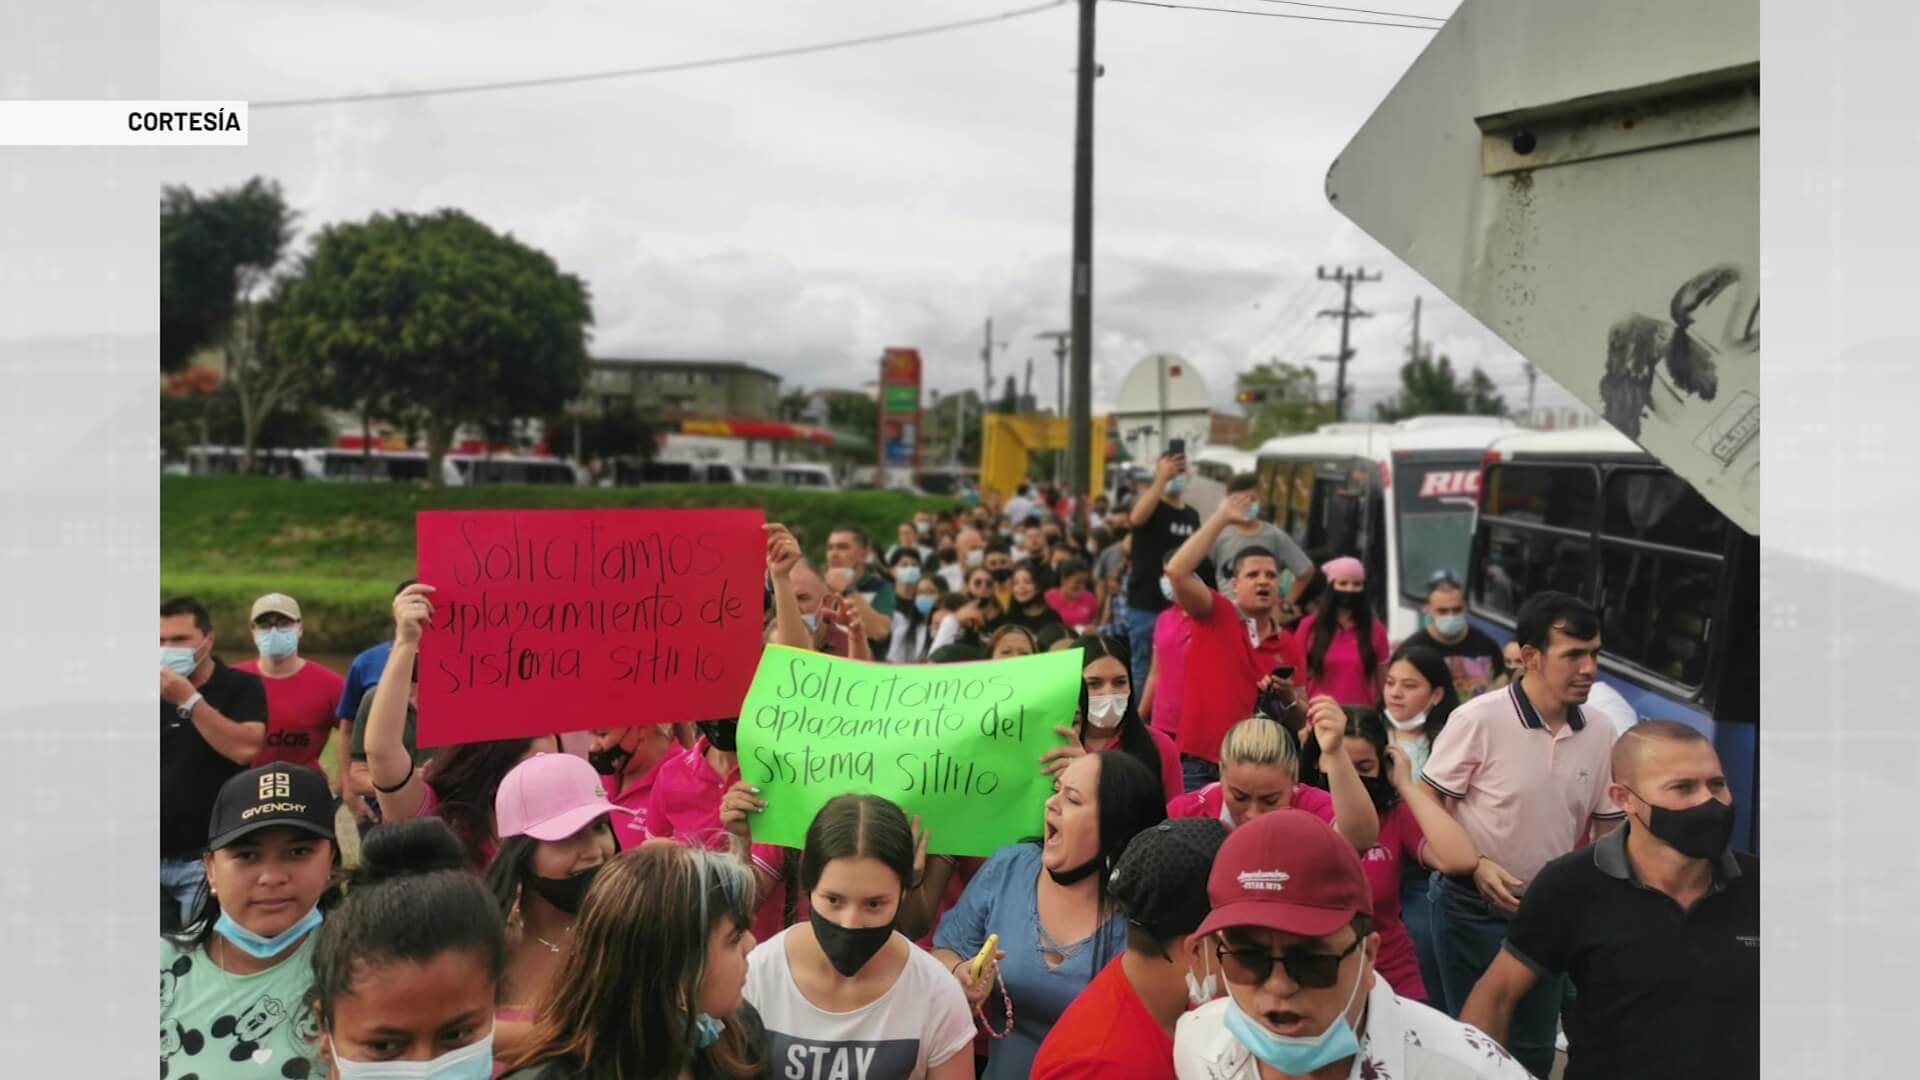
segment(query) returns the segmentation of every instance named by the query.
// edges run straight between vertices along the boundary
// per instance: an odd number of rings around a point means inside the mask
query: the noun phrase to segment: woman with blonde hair
[[[765,1076],[767,1069],[766,1033],[758,1015],[744,997],[756,894],[752,871],[724,854],[652,841],[604,867],[586,894],[565,960],[538,1001],[525,1048],[506,1063],[508,1080],[709,1080]]]
[[[1171,800],[1167,809],[1168,818],[1216,817],[1231,830],[1274,810],[1293,809],[1308,811],[1330,825],[1364,854],[1378,839],[1379,819],[1370,795],[1343,749],[1346,736],[1344,713],[1334,722],[1317,713],[1311,731],[1325,761],[1327,790],[1301,784],[1301,754],[1297,738],[1280,723],[1260,715],[1242,721],[1229,730],[1220,747],[1220,780]]]

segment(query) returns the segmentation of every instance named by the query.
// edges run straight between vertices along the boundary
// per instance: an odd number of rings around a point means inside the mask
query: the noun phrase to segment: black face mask
[[[714,720],[698,722],[697,726],[712,747],[724,753],[732,753],[736,751],[737,720]]]
[[[577,914],[588,890],[604,863],[580,873],[557,879],[530,874],[525,883],[557,910],[569,915]]]
[[[842,977],[852,978],[890,941],[898,918],[897,907],[895,919],[882,926],[854,928],[842,927],[824,918],[817,909],[810,910],[810,921],[816,940],[834,968]]]
[[[630,752],[616,745],[602,750],[589,751],[588,761],[598,774],[605,776],[619,776],[632,756]]]
[[[1716,858],[1728,850],[1734,825],[1735,813],[1734,808],[1713,798],[1694,807],[1676,810],[1647,803],[1650,812],[1646,826],[1649,832],[1683,855],[1700,859]],[[1643,804],[1648,801],[1628,788]]]
[[[1106,864],[1106,857],[1102,853],[1078,867],[1058,872],[1048,869],[1048,874],[1055,884],[1064,887],[1072,886],[1102,870]]]
[[[1013,572],[1011,568],[1003,567],[989,571],[994,581],[1003,584],[1009,581]]]
[[[1363,606],[1365,598],[1364,592],[1352,592],[1332,591],[1331,596],[1332,607],[1336,611],[1356,612]]]

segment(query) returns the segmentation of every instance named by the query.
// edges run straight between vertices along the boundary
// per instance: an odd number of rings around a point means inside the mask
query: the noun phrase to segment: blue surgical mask
[[[1258,522],[1260,514],[1260,509],[1258,503],[1250,503],[1247,507],[1244,513],[1244,520],[1248,522]]]
[[[243,952],[256,959],[269,959],[281,953],[301,937],[320,925],[324,918],[316,905],[307,915],[284,931],[271,938],[262,937],[233,921],[223,910],[214,926],[213,930]]]
[[[1367,969],[1360,964],[1353,991],[1338,1016],[1321,1035],[1307,1037],[1278,1035],[1268,1030],[1242,1010],[1237,1001],[1231,1000],[1224,1014],[1224,1025],[1237,1041],[1262,1062],[1290,1076],[1306,1076],[1327,1065],[1358,1054],[1360,1044],[1347,1016]]]
[[[494,1032],[490,1031],[482,1039],[425,1062],[409,1061],[355,1062],[334,1054],[340,1080],[488,1080],[492,1073]]]
[[[1164,490],[1167,495],[1178,497],[1182,495],[1186,489],[1188,481],[1186,475],[1180,475],[1169,479],[1165,486]]]
[[[293,655],[297,647],[298,638],[292,627],[281,627],[263,631],[255,631],[254,638],[258,649],[262,656],[272,659],[283,659]]]
[[[190,677],[198,666],[198,660],[195,649],[183,647],[170,647],[162,646],[160,652],[161,667],[169,669],[183,677]]]
[[[923,615],[930,614],[935,608],[937,601],[935,597],[928,595],[920,595],[915,598],[915,605],[918,611]]]
[[[812,632],[817,630],[818,616],[818,611],[801,614],[802,619],[809,631]]]
[[[1450,638],[1458,636],[1467,629],[1467,621],[1465,615],[1449,615],[1445,616],[1437,616],[1432,619],[1432,628],[1443,637]]]
[[[706,1049],[718,1040],[724,1029],[723,1022],[705,1013],[699,1013],[693,1018],[692,1031],[695,1046],[700,1049]]]
[[[917,584],[921,577],[921,571],[919,567],[911,564],[900,566],[896,573],[896,580],[898,584],[909,587]]]

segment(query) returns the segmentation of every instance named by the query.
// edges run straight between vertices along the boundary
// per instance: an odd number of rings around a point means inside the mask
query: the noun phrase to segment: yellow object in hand
[[[998,934],[990,934],[982,948],[973,961],[970,969],[971,981],[976,984],[980,982],[983,974],[987,971],[997,946]]]

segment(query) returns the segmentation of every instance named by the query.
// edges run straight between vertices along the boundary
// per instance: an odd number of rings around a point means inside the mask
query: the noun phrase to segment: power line
[[[1279,12],[1249,11],[1188,4],[1165,3],[1154,0],[1111,0],[1109,2],[1170,9],[1235,14],[1263,17],[1369,26],[1417,29],[1433,33],[1442,27],[1426,24],[1385,22]]]
[[[583,83],[733,65],[805,55],[909,39],[975,27],[1027,16],[1061,6],[1067,0],[1048,0],[1050,2],[969,19],[847,39],[740,54],[627,69],[443,87],[250,102],[249,108],[259,110],[338,104],[354,104]]]
[[[1257,2],[1382,16],[1400,18],[1431,20],[1444,23],[1448,17],[1431,16],[1415,13],[1366,9],[1314,2],[1307,0],[1257,0]]]

